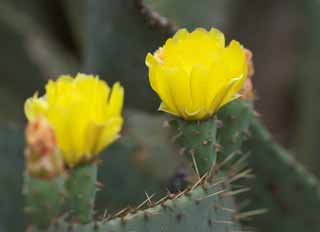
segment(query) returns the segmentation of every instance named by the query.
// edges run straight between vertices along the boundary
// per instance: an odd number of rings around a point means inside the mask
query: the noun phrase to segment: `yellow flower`
[[[65,161],[69,166],[73,166],[81,162],[88,161],[94,158],[99,152],[118,138],[123,123],[123,119],[121,115],[123,103],[124,91],[119,83],[115,83],[111,89],[105,82],[94,76],[79,74],[74,78],[67,76],[61,76],[55,81],[50,80],[46,86],[46,94],[39,98],[36,94],[25,102],[25,113],[29,121],[34,119],[38,116],[44,116],[53,127],[57,140],[58,146],[61,150]]]
[[[208,118],[218,111],[222,106],[235,99],[239,96],[238,93],[244,82],[247,77],[247,67],[245,54],[243,49],[239,42],[233,40],[226,48],[224,34],[217,29],[213,28],[209,31],[199,28],[190,33],[185,29],[180,30],[171,38],[166,41],[165,45],[157,50],[154,55],[149,53],[146,58],[146,64],[149,69],[149,78],[152,89],[158,94],[162,101],[159,110],[161,110],[188,120],[199,120]]]

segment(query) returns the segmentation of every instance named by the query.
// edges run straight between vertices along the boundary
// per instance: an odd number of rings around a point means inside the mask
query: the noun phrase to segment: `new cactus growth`
[[[219,144],[218,158],[220,162],[227,158],[229,156],[233,154],[242,154],[241,147],[243,142],[249,135],[249,127],[254,114],[252,101],[248,100],[237,100],[230,103],[220,110],[217,117],[220,123],[219,128],[217,134],[217,144]]]
[[[61,155],[57,148],[56,141],[53,130],[48,122],[43,118],[37,118],[27,124],[26,135],[27,145],[25,153],[26,153],[26,168],[24,192],[26,199],[26,205],[25,210],[31,220],[31,224],[41,228],[46,228],[52,223],[61,212],[65,197],[64,184],[65,179],[63,169],[63,165]]]
[[[88,163],[90,164],[79,165],[74,169],[70,171],[70,174],[66,181],[66,190],[67,194],[66,201],[67,208],[70,212],[71,220],[72,221],[80,223],[89,223],[93,218],[93,214],[95,198],[97,189],[96,185],[97,181],[97,165],[94,163]]]
[[[60,176],[50,179],[49,180],[30,176],[26,175],[24,181],[24,194],[26,198],[26,204],[25,211],[27,215],[30,219],[31,226],[35,226],[44,229],[48,227],[51,224],[55,222],[62,211],[65,195],[65,191],[64,184],[65,180],[64,176]]]
[[[175,134],[174,138],[180,146],[180,150],[187,158],[191,163],[196,173],[200,176],[202,176],[206,173],[215,165],[216,159],[216,138],[217,124],[215,118],[211,118],[203,121],[186,121],[182,119],[175,119],[170,123],[175,130]]]

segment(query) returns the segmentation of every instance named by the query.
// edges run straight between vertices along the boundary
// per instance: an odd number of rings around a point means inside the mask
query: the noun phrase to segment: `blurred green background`
[[[176,27],[185,27],[191,30],[197,27],[217,27],[225,33],[227,40],[236,39],[254,53],[255,75],[253,80],[257,96],[256,109],[276,140],[294,153],[298,160],[302,161],[311,172],[320,176],[320,142],[318,136],[320,129],[320,108],[318,101],[320,94],[320,2],[316,0],[270,0],[266,1],[236,0],[83,0],[0,0],[0,127],[3,128],[0,142],[4,148],[8,145],[13,132],[9,128],[23,128],[25,121],[23,110],[23,102],[37,90],[41,93],[47,80],[55,78],[61,74],[74,74],[81,72],[96,74],[111,83],[119,79],[126,88],[126,108],[132,108],[155,114],[159,101],[149,87],[146,68],[144,64],[145,55],[160,46]],[[7,167],[0,171],[1,177],[19,175],[23,169],[23,155],[20,149],[17,155],[6,160]],[[5,177],[0,184],[0,191],[5,191]],[[21,186],[20,175],[15,182],[17,186]],[[16,187],[16,195],[20,188]],[[10,166],[14,162],[17,166]]]

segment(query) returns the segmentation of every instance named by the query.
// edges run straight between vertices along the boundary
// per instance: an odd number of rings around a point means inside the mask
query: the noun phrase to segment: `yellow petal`
[[[47,103],[44,99],[40,98],[39,99],[36,92],[34,95],[34,96],[26,100],[24,107],[24,109],[27,119],[30,120],[34,119],[37,115],[42,114],[42,115],[47,113],[46,112],[48,107]]]
[[[119,133],[122,127],[123,121],[124,120],[120,117],[116,117],[118,118],[112,118],[107,121],[101,134],[94,151],[94,154],[98,154],[100,152],[107,146],[119,138]]]
[[[191,72],[190,81],[190,97],[191,99],[187,108],[186,109],[186,114],[190,116],[201,113],[201,112],[205,110],[206,105],[207,97],[206,93],[208,89],[208,71],[206,70],[202,67],[198,65],[199,66],[194,66]]]
[[[158,109],[159,111],[163,111],[171,114],[177,116],[179,116],[179,113],[175,110],[177,109],[171,109],[164,103],[162,101]]]
[[[116,82],[113,86],[112,90],[108,104],[108,111],[107,116],[109,117],[114,116],[112,117],[119,116],[120,116],[122,111],[124,95],[124,90],[122,86],[121,86],[119,82]]]
[[[226,47],[225,46],[225,37],[223,33],[219,30],[215,28],[211,28],[210,32],[209,30],[209,35],[214,39],[212,40],[216,41],[217,46],[221,47],[222,48]]]

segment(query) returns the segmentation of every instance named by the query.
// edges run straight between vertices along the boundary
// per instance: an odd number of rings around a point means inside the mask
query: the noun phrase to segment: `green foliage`
[[[181,119],[175,119],[172,121],[170,123],[175,130],[176,135],[174,137],[177,143],[180,145],[181,151],[191,163],[193,166],[195,171],[201,176],[208,172],[215,165],[216,159],[216,132],[217,128],[216,121],[213,117],[203,121],[188,121]]]
[[[36,226],[40,228],[45,228],[49,226],[61,213],[64,201],[65,192],[65,188],[64,186],[65,180],[64,176],[56,177],[52,179],[42,179],[25,175],[24,186],[24,194],[26,198],[26,204],[25,213],[29,216],[31,225]]]
[[[94,162],[90,164],[85,164],[78,166],[70,171],[69,175],[66,181],[66,196],[67,208],[70,212],[71,216],[71,220],[79,223],[89,223],[92,219],[95,198],[96,194],[97,170],[97,166]]]

